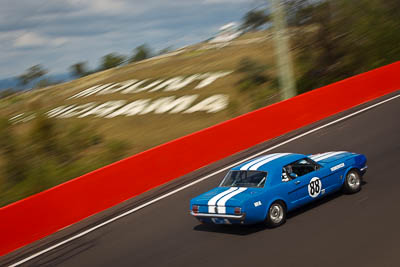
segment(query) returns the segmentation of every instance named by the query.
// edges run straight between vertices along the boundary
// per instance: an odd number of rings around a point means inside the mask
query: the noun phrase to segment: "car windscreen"
[[[260,188],[264,187],[265,182],[267,177],[267,172],[257,171],[230,171],[225,177],[219,186],[224,187],[251,187]]]

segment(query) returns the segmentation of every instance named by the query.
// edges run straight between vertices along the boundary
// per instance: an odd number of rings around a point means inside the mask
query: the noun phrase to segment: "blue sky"
[[[47,68],[51,74],[68,72],[68,67],[79,61],[88,61],[91,68],[98,66],[100,58],[111,51],[126,55],[131,55],[134,48],[146,42],[155,51],[171,46],[175,48],[194,43],[207,39],[215,34],[220,26],[233,21],[239,22],[242,17],[247,11],[263,2],[258,0],[115,0],[0,0],[0,79],[19,75],[32,65],[41,64]]]

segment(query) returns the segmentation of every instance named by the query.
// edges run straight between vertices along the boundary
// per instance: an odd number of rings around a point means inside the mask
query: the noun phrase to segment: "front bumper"
[[[244,220],[246,216],[245,212],[239,215],[225,214],[207,213],[195,213],[192,211],[191,210],[190,214],[195,217],[198,218],[219,218],[233,220]]]
[[[366,166],[360,169],[361,175],[364,175],[366,172],[368,168],[367,164]]]

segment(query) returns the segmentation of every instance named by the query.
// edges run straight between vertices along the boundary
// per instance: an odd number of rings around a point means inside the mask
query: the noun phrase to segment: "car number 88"
[[[311,179],[308,185],[308,192],[310,196],[310,197],[314,198],[318,196],[320,194],[322,186],[321,180],[317,177],[315,177]]]

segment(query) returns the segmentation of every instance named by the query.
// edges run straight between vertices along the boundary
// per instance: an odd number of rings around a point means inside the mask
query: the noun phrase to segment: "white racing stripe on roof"
[[[249,170],[256,170],[261,166],[271,161],[279,158],[290,154],[291,153],[279,153],[275,155],[276,156],[271,157],[259,162],[256,164],[250,167]]]
[[[220,193],[211,198],[208,202],[208,209],[209,213],[215,213],[215,208],[214,210],[217,201],[224,196],[238,189],[238,187],[232,187]]]
[[[331,157],[337,155],[344,153],[346,153],[346,151],[340,151],[336,152],[332,152],[324,156],[318,158],[313,161],[320,161]]]
[[[236,195],[241,193],[242,192],[243,192],[248,189],[240,186],[239,189],[228,194],[223,197],[217,202],[218,212],[219,213],[226,213],[226,209],[225,205],[227,201]]]
[[[275,152],[274,154],[270,154],[266,156],[258,158],[258,159],[253,160],[246,164],[241,167],[240,170],[248,170],[249,167],[263,160],[273,156],[277,154]]]
[[[318,158],[326,155],[331,153],[333,152],[324,152],[326,153],[321,153],[313,155],[308,158],[312,158],[310,159],[315,160]]]

